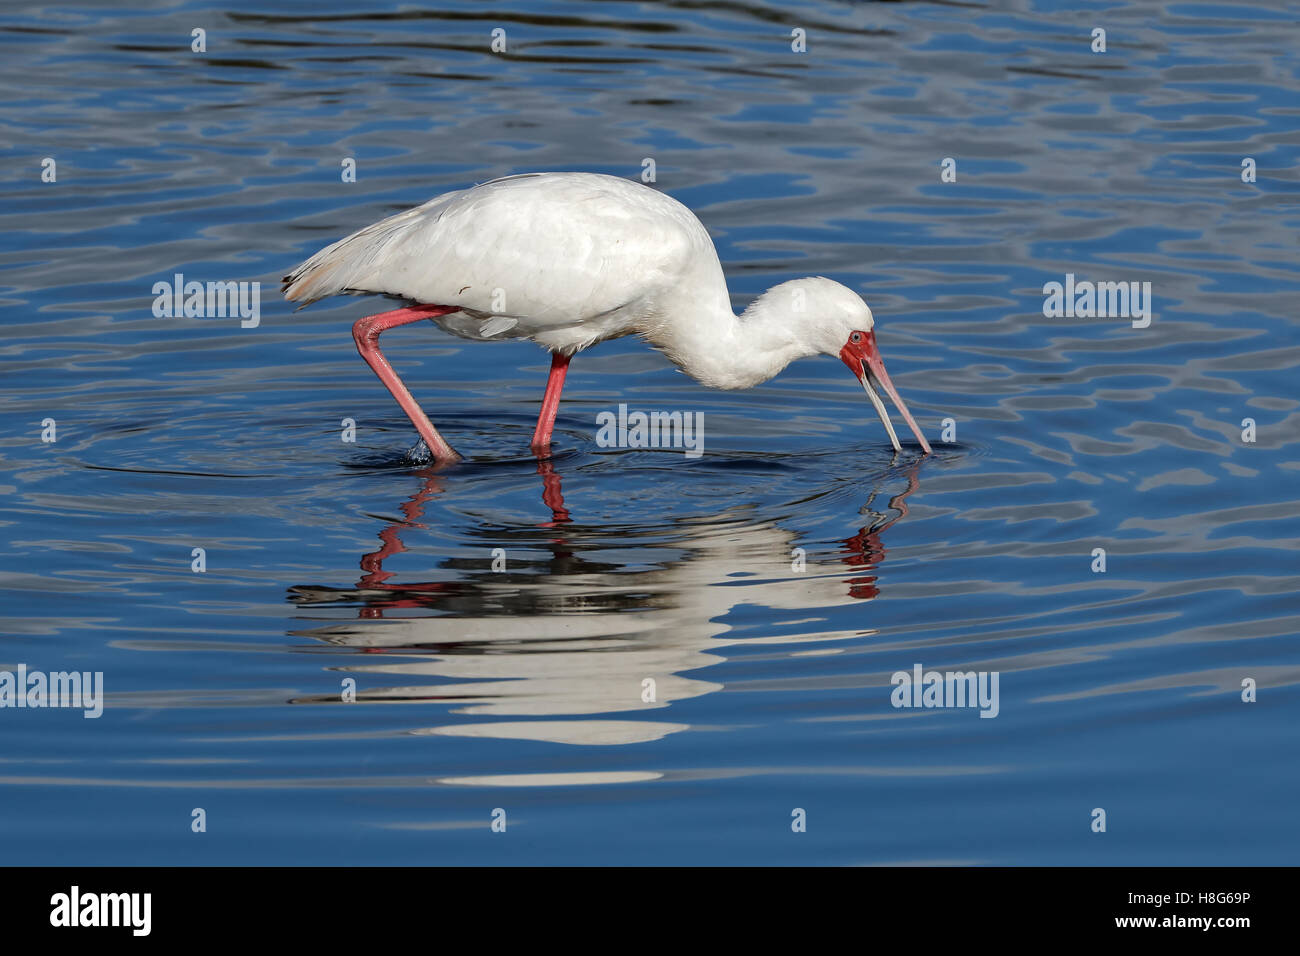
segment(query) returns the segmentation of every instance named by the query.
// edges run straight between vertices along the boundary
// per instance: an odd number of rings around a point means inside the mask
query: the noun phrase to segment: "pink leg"
[[[568,367],[571,357],[553,352],[551,367],[538,421],[531,444],[533,450],[540,453],[548,448],[551,442],[552,432]]]
[[[364,317],[353,325],[353,336],[360,354],[385,385],[417,429],[437,462],[454,462],[462,459],[440,435],[393,369],[377,344],[379,335],[390,328],[457,311],[455,307],[420,305]]]

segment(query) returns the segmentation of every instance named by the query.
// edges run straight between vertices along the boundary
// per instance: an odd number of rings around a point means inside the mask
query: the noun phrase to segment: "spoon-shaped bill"
[[[840,352],[841,359],[860,381],[887,431],[894,449],[899,452],[901,447],[886,407],[879,393],[882,391],[888,395],[919,442],[925,454],[931,454],[931,448],[889,377],[882,360],[873,330],[863,333],[854,333],[861,338],[856,342],[851,339]]]

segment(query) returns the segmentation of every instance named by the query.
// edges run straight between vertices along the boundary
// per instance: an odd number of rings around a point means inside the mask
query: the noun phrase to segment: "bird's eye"
[[[855,332],[851,333],[850,341],[854,343],[858,343],[862,341],[862,336],[860,332]]]

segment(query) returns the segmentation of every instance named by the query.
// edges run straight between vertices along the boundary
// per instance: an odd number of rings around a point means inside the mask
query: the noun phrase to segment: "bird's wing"
[[[709,237],[692,213],[673,199],[634,182],[590,174],[537,174],[512,177],[440,196],[426,204],[377,222],[318,252],[285,278],[286,298],[307,303],[338,293],[378,293],[426,304],[454,305],[472,313],[525,320],[529,330],[570,325],[623,308],[639,297],[652,296]]]

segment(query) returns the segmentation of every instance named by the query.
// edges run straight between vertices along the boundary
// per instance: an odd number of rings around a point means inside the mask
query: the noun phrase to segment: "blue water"
[[[183,2],[6,8],[1,16],[0,390],[5,426],[0,436],[0,669],[103,672],[103,716],[67,709],[0,709],[0,838],[5,863],[1287,864],[1296,862],[1300,426],[1297,231],[1300,226],[1300,4],[536,3],[326,7],[296,0],[235,5]],[[604,344],[574,359],[548,464],[527,453],[548,359],[530,343],[474,345],[422,326],[389,332],[384,348],[467,463],[439,471],[411,462],[412,427],[354,351],[350,323],[388,303],[344,298],[296,312],[278,296],[278,277],[329,241],[444,191],[524,170],[589,170],[638,179],[650,157],[658,187],[692,207],[714,235],[738,310],[770,284],[824,274],[858,289],[872,306],[890,374],[936,449],[895,456],[862,391],[835,360],[807,359],[747,393],[704,390],[635,340]],[[598,446],[596,415],[617,406],[704,414],[705,454]],[[1045,317],[1043,287],[1065,278],[1151,282],[1154,319]],[[1000,710],[894,708],[891,674],[924,670],[997,672]],[[260,325],[225,317],[154,317],[154,282],[260,281]],[[1107,52],[1091,52],[1093,27],[1107,30]]]

